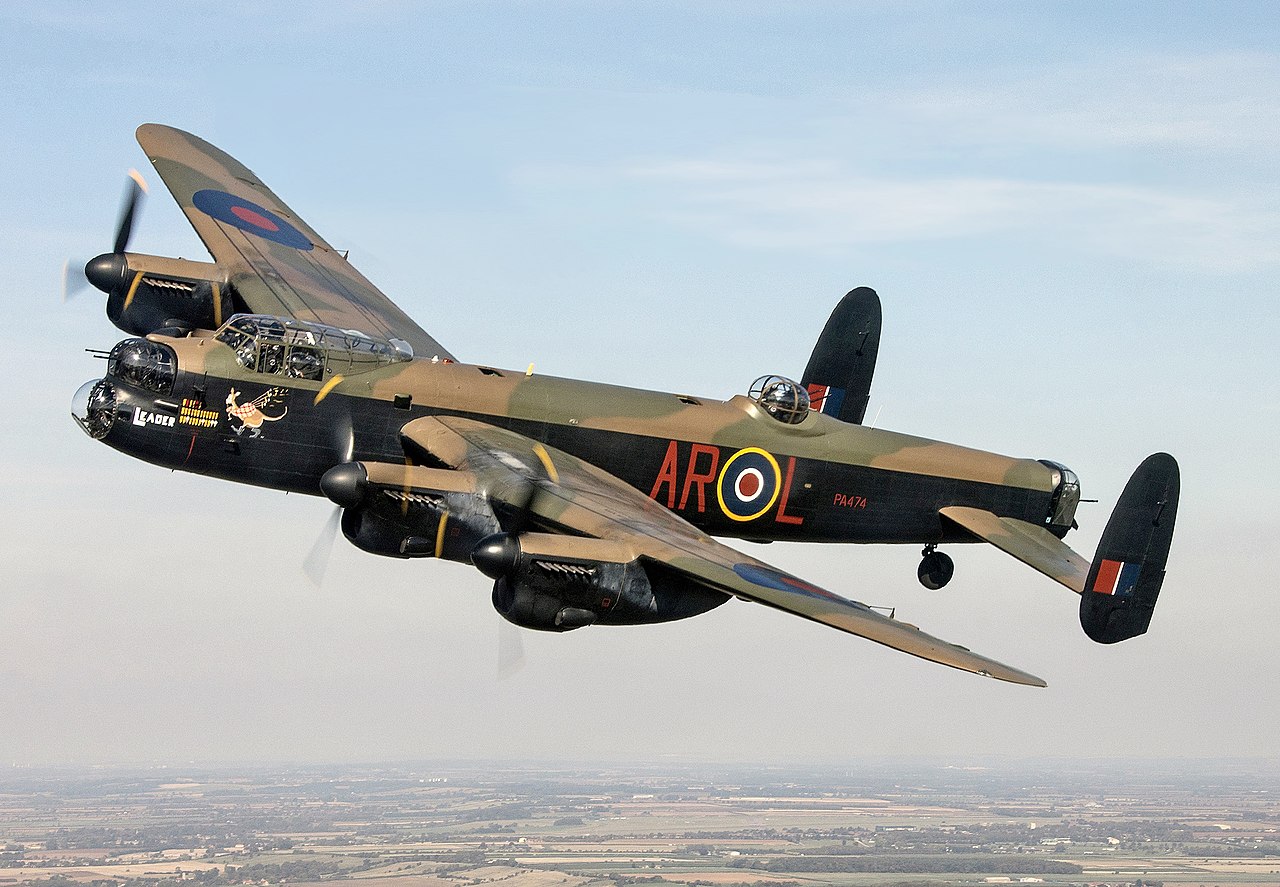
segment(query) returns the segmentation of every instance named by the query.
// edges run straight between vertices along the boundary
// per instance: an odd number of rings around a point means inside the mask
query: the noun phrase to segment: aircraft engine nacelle
[[[499,522],[485,499],[467,487],[472,479],[464,473],[410,466],[352,462],[339,465],[328,471],[321,480],[322,491],[343,509],[341,525],[344,536],[357,547],[372,554],[401,558],[434,557],[466,563],[480,540],[499,531]]]
[[[109,253],[94,258],[85,266],[85,274],[90,283],[108,295],[106,313],[111,322],[119,328],[134,335],[145,336],[151,333],[184,334],[194,329],[216,329],[232,314],[245,309],[237,301],[222,269],[216,264],[133,253]]]
[[[471,555],[472,562],[486,575],[495,579],[492,602],[499,614],[514,624],[530,629],[561,632],[593,624],[621,625],[658,623],[697,615],[724,603],[729,597],[654,567],[645,567],[621,545],[609,541],[539,534],[516,535],[501,533],[482,540]]]
[[[557,596],[537,591],[517,583],[505,577],[500,577],[494,584],[492,599],[495,610],[506,620],[518,626],[534,630],[561,632],[594,624],[598,619],[597,613],[590,609],[572,606]]]

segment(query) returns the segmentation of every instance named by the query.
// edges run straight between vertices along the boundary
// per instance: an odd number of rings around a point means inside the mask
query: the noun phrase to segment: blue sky
[[[116,4],[52,3],[0,6],[7,87],[0,94],[7,175],[0,179],[0,392],[7,406],[0,468],[10,528],[0,545],[1,688],[24,717],[0,733],[0,761],[370,759],[451,756],[838,759],[864,754],[1273,755],[1278,725],[1268,685],[1280,666],[1270,554],[1280,523],[1272,506],[1279,401],[1273,361],[1280,220],[1273,151],[1280,140],[1280,17],[1271,3],[518,3]],[[526,667],[499,681],[494,665],[498,624],[483,576],[454,564],[384,562],[341,545],[322,590],[309,588],[297,567],[327,515],[325,503],[158,471],[93,444],[66,417],[71,392],[101,370],[82,350],[118,340],[93,294],[59,303],[60,264],[108,249],[126,170],[147,167],[132,130],[146,120],[186,127],[237,156],[462,359],[727,398],[763,372],[799,373],[828,311],[848,288],[873,285],[885,303],[885,331],[870,411],[884,427],[1072,465],[1093,498],[1070,541],[1088,556],[1127,474],[1147,452],[1172,451],[1184,467],[1184,501],[1162,602],[1149,636],[1109,649],[1080,633],[1071,594],[981,546],[956,548],[957,577],[944,593],[915,584],[916,550],[772,545],[757,555],[1050,680],[1039,693],[955,673],[742,603],[673,626],[526,637]],[[201,246],[155,176],[133,250],[205,258]]]

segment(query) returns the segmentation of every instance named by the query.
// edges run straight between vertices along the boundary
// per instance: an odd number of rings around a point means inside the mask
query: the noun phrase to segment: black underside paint
[[[237,420],[228,420],[228,398],[234,388],[239,406],[251,403],[273,386],[183,374],[173,395],[159,398],[118,383],[119,417],[104,441],[120,451],[157,465],[252,485],[320,496],[319,479],[330,467],[348,460],[400,463],[405,458],[398,433],[407,422],[425,415],[458,415],[481,420],[519,433],[589,461],[666,505],[671,494],[677,513],[709,534],[756,540],[888,543],[973,542],[976,538],[939,518],[938,509],[948,505],[971,506],[1041,525],[1049,509],[1049,494],[1025,489],[799,458],[773,453],[790,479],[777,503],[758,518],[745,522],[730,519],[717,503],[715,481],[684,487],[683,474],[676,490],[654,488],[671,444],[669,439],[479,414],[438,411],[416,405],[404,410],[387,401],[331,394],[315,406],[310,391],[289,390],[262,409],[260,427],[251,428],[252,416],[236,434]],[[212,428],[196,425],[190,408],[200,406],[218,418]],[[172,416],[173,421],[136,421],[138,407],[146,414]]]

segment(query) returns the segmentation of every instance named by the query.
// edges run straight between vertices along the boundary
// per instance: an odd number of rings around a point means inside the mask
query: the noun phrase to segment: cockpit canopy
[[[810,399],[806,390],[793,380],[777,375],[769,375],[758,378],[751,387],[747,395],[774,418],[786,424],[795,425],[801,423],[810,411]]]
[[[341,329],[324,324],[274,316],[239,314],[234,316],[215,334],[215,338],[235,350],[237,361],[246,368],[257,372],[316,381],[339,374],[349,375],[412,359],[413,351],[407,342],[397,339],[383,339],[358,331]]]

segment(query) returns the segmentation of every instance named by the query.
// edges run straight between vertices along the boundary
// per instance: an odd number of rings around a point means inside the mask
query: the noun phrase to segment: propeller
[[[522,629],[504,619],[499,618],[498,652],[497,665],[497,676],[500,681],[511,677],[520,671],[525,665],[525,654],[522,637]]]
[[[129,183],[117,226],[113,252],[118,254],[125,252],[131,237],[137,209],[142,197],[148,192],[148,188],[141,174],[135,169],[129,169]]]
[[[500,616],[497,643],[497,677],[500,681],[509,679],[522,670],[525,664],[525,652],[522,635],[523,629]],[[529,526],[533,512],[533,504],[540,490],[541,479],[536,477],[525,477],[523,502],[515,507],[514,514],[505,527],[508,539],[515,539]],[[484,557],[482,553],[478,561],[483,562]],[[487,572],[481,567],[481,572]]]
[[[513,517],[504,524],[504,531],[514,538],[525,531],[531,522],[534,512],[533,507],[537,497],[547,483],[555,484],[559,482],[558,472],[546,448],[541,443],[534,443],[533,452],[539,462],[532,472],[520,472],[522,483],[519,499],[514,494],[509,500],[512,504]]]
[[[508,505],[499,519],[502,531],[483,538],[475,547],[470,554],[472,564],[485,575],[496,580],[509,575],[513,571],[521,553],[519,538],[530,525],[534,513],[533,506],[544,481],[540,476],[522,473],[503,496]]]
[[[342,518],[342,506],[336,506],[325,524],[321,529],[302,565],[303,572],[316,588],[320,588],[323,584]],[[333,432],[332,445],[337,456],[337,464],[351,463],[354,457],[354,426],[349,409],[344,406],[331,426]],[[317,406],[324,398],[319,392],[313,401]]]
[[[342,516],[342,507],[335,507],[318,535],[302,565],[303,572],[317,589],[322,587],[335,543]]]
[[[558,483],[558,472],[547,450],[540,444],[535,444],[534,453],[538,457],[540,472],[523,475],[523,488],[519,503],[515,504],[516,496],[512,497],[512,517],[506,522],[504,529],[508,540],[514,540],[529,527],[534,515],[534,504],[544,485]],[[526,661],[523,640],[523,629],[500,617],[498,640],[497,675],[499,680],[509,679],[523,669]],[[485,562],[485,554],[496,555],[499,561],[511,556],[509,548],[505,551],[484,552],[477,548],[478,559],[474,554],[473,559],[482,572],[488,573],[481,564]],[[514,547],[518,550],[518,542]]]
[[[84,271],[85,263],[69,258],[63,262],[62,273],[62,299],[64,303],[83,292],[90,286],[90,282]]]
[[[70,260],[64,265],[63,284],[64,300],[75,295],[84,288],[84,283],[90,284],[105,292],[111,293],[123,284],[128,277],[128,266],[124,254],[130,242],[143,198],[149,191],[141,173],[131,168],[115,230],[112,252],[99,255],[84,265],[82,272],[77,273],[71,269],[73,264]]]
[[[531,522],[533,514],[533,506],[541,487],[541,478],[527,477],[524,482],[522,491],[523,497],[519,504],[513,504],[513,515],[504,528],[510,536],[518,536],[526,530]]]

